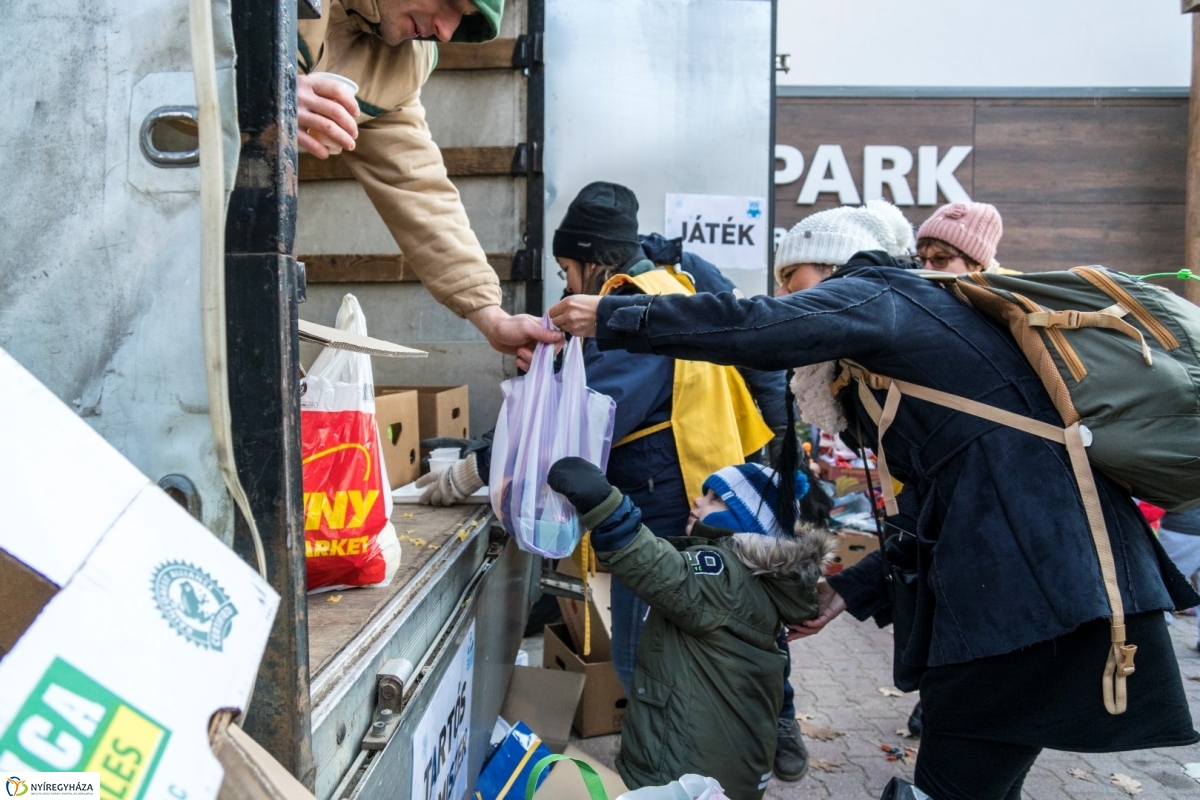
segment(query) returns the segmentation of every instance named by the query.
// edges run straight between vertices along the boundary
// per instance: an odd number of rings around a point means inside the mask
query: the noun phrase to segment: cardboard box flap
[[[239,727],[230,724],[226,721],[212,733],[212,748],[225,772],[217,800],[315,800],[314,796],[264,749]]]
[[[117,521],[141,490],[151,485],[151,481],[7,353],[0,349],[0,419],[6,420],[4,453],[0,454],[0,470],[4,475],[4,496],[21,500],[5,505],[4,524],[0,526],[0,548],[57,586],[65,585],[108,529]]]
[[[45,606],[57,592],[59,587],[5,551],[0,550],[0,658],[13,647]]]
[[[551,751],[561,754],[566,748],[574,715],[584,690],[585,676],[577,673],[533,667],[516,666],[513,672],[500,714],[503,719],[512,723],[522,721],[543,740]]]
[[[299,339],[329,347],[376,356],[406,358],[422,358],[428,356],[427,352],[404,346],[367,336],[362,336],[304,320],[299,320]]]

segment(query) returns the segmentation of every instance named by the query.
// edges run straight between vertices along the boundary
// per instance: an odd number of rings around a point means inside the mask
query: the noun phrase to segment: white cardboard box
[[[144,476],[4,352],[0,353],[0,415],[10,423],[0,469],[5,477],[4,493],[19,492],[18,523],[0,526],[0,548],[21,562],[8,568],[34,570],[57,591],[0,662],[0,771],[96,771],[105,797],[210,800],[218,795],[223,772],[209,746],[208,720],[218,709],[246,707],[278,602],[278,595],[246,564]]]

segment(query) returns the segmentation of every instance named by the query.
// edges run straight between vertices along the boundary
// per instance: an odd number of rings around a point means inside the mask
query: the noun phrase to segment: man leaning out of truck
[[[512,354],[539,341],[560,342],[561,334],[543,329],[540,321],[528,315],[511,316],[502,310],[500,284],[471,227],[456,187],[450,182],[439,150],[431,136],[419,94],[437,63],[437,42],[484,42],[497,37],[504,0],[328,0],[321,19],[299,22],[297,97],[298,144],[318,159],[331,155],[326,140],[343,149],[343,157],[388,227],[407,262],[436,300],[473,323],[496,350]],[[356,98],[348,86],[317,73],[333,73],[354,81],[360,87]]]

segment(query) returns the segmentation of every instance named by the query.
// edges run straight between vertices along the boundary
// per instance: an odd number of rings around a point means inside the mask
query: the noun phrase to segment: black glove
[[[578,457],[566,457],[556,462],[550,469],[547,480],[550,487],[567,498],[581,515],[585,515],[599,506],[609,497],[613,488],[601,470],[590,462]]]
[[[459,459],[464,458],[471,453],[491,446],[494,430],[490,430],[478,439],[469,439],[450,437],[437,437],[421,440],[420,448],[430,450],[451,447],[459,448]]]

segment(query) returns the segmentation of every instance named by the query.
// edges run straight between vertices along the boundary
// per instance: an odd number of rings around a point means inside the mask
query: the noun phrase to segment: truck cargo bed
[[[461,544],[474,530],[487,508],[475,505],[444,508],[419,505],[396,505],[393,510],[392,522],[401,541],[401,564],[389,586],[379,588],[357,588],[310,595],[308,608],[309,654],[311,674],[316,676],[365,629],[367,625],[401,593],[414,596],[420,587],[411,583],[420,576],[423,581],[428,574],[421,569],[436,557],[448,543]]]
[[[476,701],[471,710],[479,731],[472,729],[471,768],[477,771],[503,695],[524,624],[536,564],[499,530],[493,531],[494,516],[489,505],[466,505],[449,508],[397,505],[391,516],[402,546],[402,564],[389,587],[325,593],[309,596],[308,627],[311,670],[312,738],[317,800],[330,800],[342,778],[382,770],[393,776],[381,784],[355,784],[355,790],[368,792],[364,800],[406,800],[407,794],[396,788],[397,781],[408,784],[392,772],[408,770],[411,759],[407,741],[390,743],[386,750],[368,755],[360,747],[375,708],[376,672],[390,659],[406,659],[418,667],[413,689],[407,690],[400,726],[410,733],[434,692],[461,634],[470,626],[481,603],[490,609],[485,623],[479,627],[475,669]]]

